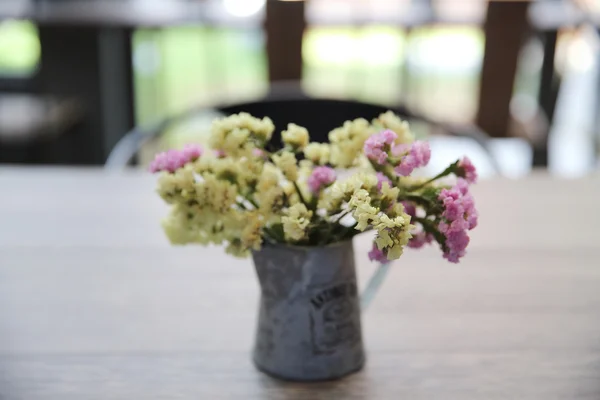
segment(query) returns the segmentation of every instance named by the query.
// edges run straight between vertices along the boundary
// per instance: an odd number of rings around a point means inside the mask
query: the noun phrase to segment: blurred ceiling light
[[[245,17],[249,17],[258,13],[265,6],[266,0],[223,0],[223,4],[226,11],[233,16],[242,18]]]

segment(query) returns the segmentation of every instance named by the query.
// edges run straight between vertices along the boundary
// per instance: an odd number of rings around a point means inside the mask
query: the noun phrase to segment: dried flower
[[[163,171],[158,178],[158,193],[171,207],[171,212],[163,222],[164,232],[173,244],[195,243],[224,245],[227,253],[237,256],[247,256],[251,250],[259,250],[264,240],[306,245],[325,244],[348,239],[362,231],[374,230],[375,236],[368,258],[384,263],[401,257],[405,247],[418,248],[435,240],[440,243],[446,259],[455,263],[464,255],[469,241],[468,231],[478,224],[478,214],[468,186],[478,178],[475,169],[467,157],[451,165],[432,179],[416,179],[409,176],[414,169],[428,164],[431,154],[427,142],[414,142],[407,123],[390,112],[381,115],[371,123],[364,119],[349,121],[329,133],[330,143],[309,143],[309,134],[305,128],[291,124],[281,134],[284,147],[273,153],[268,144],[275,128],[269,118],[260,119],[241,113],[217,120],[212,125],[209,150],[191,143],[182,149],[157,154],[150,166],[152,172]],[[459,177],[454,187],[441,186],[436,180],[453,173]],[[358,168],[348,178],[338,179],[333,168]],[[352,217],[356,222],[352,225],[347,224]]]
[[[401,161],[394,169],[397,174],[403,176],[407,176],[411,174],[415,168],[422,167],[428,164],[431,154],[430,148],[428,142],[419,141],[415,141],[410,147],[404,144],[399,145],[394,148],[393,151],[395,155],[402,155]]]
[[[391,180],[387,177],[381,172],[377,172],[376,176],[377,176],[378,183],[377,186],[380,191],[382,189],[382,185],[384,182],[391,186],[392,184]]]
[[[308,226],[313,213],[307,209],[305,205],[298,203],[288,208],[282,218],[283,227],[286,239],[294,241],[301,241],[306,235],[306,229]]]
[[[289,146],[295,150],[300,150],[304,149],[307,145],[309,141],[309,135],[307,129],[292,123],[289,123],[287,130],[282,131],[282,140],[284,144]]]
[[[309,177],[308,176],[307,183],[309,188],[311,192],[315,194],[319,192],[324,188],[330,185],[335,181],[336,177],[335,171],[332,168],[324,166],[319,166],[314,169]]]
[[[304,149],[304,156],[309,160],[316,164],[321,165],[329,163],[330,153],[330,148],[328,144],[318,143],[309,143]]]
[[[390,150],[392,145],[397,138],[397,134],[390,130],[386,130],[371,136],[364,142],[364,152],[367,157],[380,165],[384,164],[388,157],[388,153]]]
[[[150,164],[149,168],[150,172],[154,173],[162,171],[165,171],[173,173],[178,169],[183,167],[187,163],[195,160],[199,158],[203,151],[201,145],[187,144],[182,151],[172,149],[165,152],[158,153]]]
[[[456,173],[459,177],[464,178],[469,183],[476,183],[478,175],[475,167],[472,163],[468,157],[465,157],[459,161],[458,166]]]
[[[374,242],[371,250],[368,254],[369,260],[374,261],[376,261],[382,263],[387,263],[388,261],[387,256],[384,251],[380,250]]]

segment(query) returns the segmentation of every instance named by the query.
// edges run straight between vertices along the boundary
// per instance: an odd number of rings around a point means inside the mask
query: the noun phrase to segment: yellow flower
[[[290,123],[288,126],[287,130],[282,131],[282,140],[284,144],[289,146],[296,150],[301,150],[308,144],[309,140],[309,134],[306,128]]]
[[[378,193],[378,187],[377,189],[378,181],[376,175],[369,173],[362,172],[358,172],[347,180],[346,183],[347,186],[346,191],[355,191],[361,189],[365,190],[371,194]]]
[[[404,246],[405,247],[412,236],[410,232],[415,226],[410,225],[410,216],[404,214],[391,218],[384,214],[380,216],[379,221],[373,225],[377,232],[375,240],[377,247],[381,250],[385,249],[388,260],[393,260],[398,258],[402,255]]]
[[[177,170],[173,173],[162,172],[159,177],[158,182],[158,188],[157,190],[159,194],[167,203],[172,204],[191,198],[194,194],[195,179],[191,168],[185,168]]]
[[[262,192],[256,192],[255,195],[259,203],[259,210],[264,217],[269,221],[273,221],[277,219],[277,214],[284,206],[284,198],[285,194],[283,189],[279,185]]]
[[[331,215],[339,213],[342,205],[345,199],[345,194],[342,189],[340,185],[335,184],[321,192],[321,196],[318,202],[318,208],[325,210],[327,214]]]
[[[394,243],[388,231],[382,230],[384,231],[379,232],[375,239],[375,242],[377,246],[381,251],[385,248],[393,246]]]
[[[223,213],[227,211],[237,202],[238,192],[237,186],[227,181],[218,179],[213,174],[205,174],[203,186],[204,188],[204,193],[208,198],[208,203],[212,208],[218,212]]]
[[[365,203],[356,207],[352,215],[356,219],[357,223],[355,227],[356,230],[363,231],[370,225],[378,224],[379,218],[379,211],[377,208]]]
[[[317,207],[323,209],[330,215],[339,213],[344,202],[350,201],[351,198],[357,191],[362,190],[355,201],[366,193],[368,195],[374,193],[378,193],[377,184],[377,179],[375,175],[366,173],[358,173],[345,180],[341,181],[337,181],[331,186],[323,191]]]
[[[281,219],[286,240],[299,241],[303,239],[307,234],[306,230],[309,224],[313,214],[312,211],[307,210],[306,206],[300,202],[287,209],[284,215]]]
[[[382,114],[375,120],[373,122],[374,125],[379,127],[383,130],[384,129],[388,129],[394,131],[398,136],[396,143],[401,143],[408,144],[414,142],[414,136],[410,130],[408,122],[402,120],[396,115],[392,111],[388,111]]]
[[[349,202],[349,206],[355,208],[360,206],[364,204],[370,204],[371,200],[368,191],[367,191],[363,189],[359,189],[354,192]]]
[[[215,176],[219,179],[228,181],[232,183],[236,183],[240,174],[239,161],[231,158],[226,157],[226,158],[215,159],[213,162],[212,169],[214,172]]]
[[[300,202],[300,200],[297,192],[295,186],[291,183],[286,181],[281,183],[281,186],[286,197],[288,201],[289,205],[293,205],[299,202]],[[306,196],[306,193],[302,192],[304,193],[302,194]]]
[[[245,225],[242,231],[241,236],[241,240],[243,247],[256,250],[260,249],[262,242],[262,232],[263,224],[259,214],[256,212],[245,213]]]
[[[321,165],[328,164],[330,157],[330,145],[323,143],[309,143],[304,150],[305,158],[311,161],[316,164]]]
[[[329,133],[330,149],[330,163],[335,166],[345,168],[353,166],[358,162],[359,157],[362,153],[364,143],[369,136],[375,132],[372,126],[364,119],[357,119],[353,121],[346,121],[343,126],[335,129]]]
[[[266,191],[274,187],[279,185],[279,179],[278,170],[271,164],[265,164],[260,176],[257,186],[257,191],[258,193]]]
[[[190,228],[189,219],[185,212],[184,213],[180,207],[175,206],[167,218],[162,221],[162,226],[165,233],[172,245],[183,245],[194,241],[194,235]]]
[[[298,168],[296,158],[294,154],[290,152],[283,152],[280,154],[273,155],[273,160],[275,164],[282,172],[286,179],[292,181],[296,181],[298,178]]]
[[[406,226],[405,225],[407,221],[400,215],[393,218],[390,218],[387,214],[383,214],[379,216],[377,223],[373,225],[378,230],[391,229],[393,228]]]
[[[404,230],[399,232],[397,237],[396,237],[392,246],[388,248],[387,252],[387,256],[388,260],[394,260],[399,258],[403,254],[403,250],[406,245],[412,236],[408,230]]]
[[[264,165],[264,161],[259,158],[254,157],[250,158],[242,158],[236,163],[238,167],[238,171],[240,178],[237,184],[243,186],[243,190],[248,190],[249,187],[253,191],[257,184],[261,176]]]
[[[247,257],[249,252],[248,248],[244,247],[244,246],[241,239],[237,238],[232,238],[229,242],[225,249],[226,253],[234,256],[235,257]]]
[[[237,157],[248,154],[254,144],[261,147],[271,138],[274,127],[272,121],[268,118],[258,119],[246,113],[235,114],[221,119],[215,120],[211,126],[210,145],[213,149],[217,149],[224,150],[228,156]]]

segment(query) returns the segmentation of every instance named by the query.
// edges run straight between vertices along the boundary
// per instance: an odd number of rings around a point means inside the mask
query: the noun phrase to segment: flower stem
[[[311,207],[311,204],[308,202],[306,200],[302,194],[302,193],[296,181],[292,181],[292,182],[301,202],[305,205],[307,209],[312,210],[313,210],[317,207]],[[273,159],[272,157],[273,153],[268,153],[268,159],[272,164],[276,166],[276,164]],[[282,151],[281,149],[277,152]]]
[[[441,172],[435,176],[428,180],[420,184],[410,187],[407,188],[408,191],[414,191],[422,188],[428,184],[436,180],[446,176],[454,172],[458,164],[458,160]]]
[[[292,181],[293,184],[301,202],[310,210],[314,210],[314,206],[313,208],[310,203],[306,201],[302,194],[302,193],[296,181]]]
[[[432,208],[432,204],[429,200],[424,197],[419,196],[417,195],[413,195],[408,194],[404,195],[400,195],[398,199],[400,201],[410,201],[423,206],[429,209]]]
[[[380,165],[368,158],[367,158],[369,161],[372,167],[376,172],[380,172],[382,173],[393,183],[397,184],[398,177],[393,173],[393,170],[389,164]]]

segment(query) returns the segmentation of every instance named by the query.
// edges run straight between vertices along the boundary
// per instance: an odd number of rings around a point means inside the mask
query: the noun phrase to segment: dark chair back
[[[474,126],[456,126],[440,123],[412,112],[403,107],[394,107],[358,102],[360,101],[317,98],[311,98],[302,91],[297,84],[288,83],[273,85],[269,94],[263,99],[255,101],[225,105],[213,108],[218,112],[225,115],[246,112],[256,117],[270,117],[277,129],[271,142],[280,144],[280,131],[286,129],[288,123],[292,122],[307,128],[313,141],[324,142],[328,141],[328,133],[333,129],[342,125],[345,121],[360,118],[372,120],[389,109],[404,119],[424,123],[433,131],[455,136],[471,138],[487,153],[495,170],[500,171],[490,150],[487,135]],[[206,108],[188,110],[183,113],[164,120],[154,126],[144,129],[137,127],[122,138],[110,154],[105,166],[110,169],[121,169],[130,163],[142,145],[149,140],[160,136],[171,126],[207,110]]]

